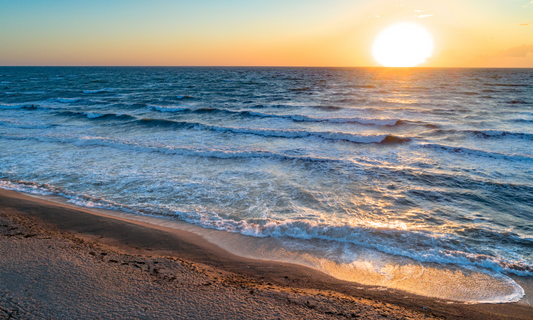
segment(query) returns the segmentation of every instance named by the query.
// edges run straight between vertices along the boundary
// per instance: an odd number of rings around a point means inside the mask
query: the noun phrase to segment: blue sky
[[[529,0],[445,1],[422,0],[404,1],[293,0],[253,1],[171,1],[167,0],[145,1],[136,0],[88,1],[39,1],[20,0],[16,1],[0,1],[0,65],[293,65],[334,66],[373,66],[378,64],[370,54],[371,43],[380,30],[397,21],[415,21],[432,31],[436,43],[434,56],[427,63],[431,66],[516,66],[533,67],[533,46],[530,53],[528,47],[533,45],[533,4]],[[526,53],[521,56],[504,56],[508,49]]]

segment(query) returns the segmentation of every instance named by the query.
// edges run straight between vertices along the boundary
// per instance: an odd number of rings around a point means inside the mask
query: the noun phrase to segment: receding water
[[[75,205],[106,208],[188,222],[207,230],[216,229],[220,245],[240,254],[306,264],[343,279],[405,290],[429,296],[466,301],[506,302],[520,300],[524,291],[509,276],[533,277],[533,69],[408,69],[284,68],[1,68],[0,73],[0,187],[34,193],[61,195]]]

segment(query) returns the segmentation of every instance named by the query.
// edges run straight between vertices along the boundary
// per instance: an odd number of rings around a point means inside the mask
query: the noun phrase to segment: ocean
[[[220,230],[209,236],[228,250],[247,256],[299,263],[316,268],[339,278],[384,289],[394,288],[429,296],[466,302],[504,302],[521,300],[525,292],[519,281],[533,277],[533,69],[462,69],[141,67],[0,67],[0,187],[40,195],[60,196],[73,205],[122,211],[134,217],[154,217],[162,221],[180,221],[203,230]]]

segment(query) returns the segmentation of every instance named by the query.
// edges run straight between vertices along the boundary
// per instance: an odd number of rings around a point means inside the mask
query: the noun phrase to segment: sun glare
[[[415,23],[403,22],[390,26],[382,31],[374,41],[372,49],[372,53],[377,62],[382,65],[388,67],[412,67],[425,62],[427,58],[431,56],[434,48],[434,43],[432,35],[423,27]]]

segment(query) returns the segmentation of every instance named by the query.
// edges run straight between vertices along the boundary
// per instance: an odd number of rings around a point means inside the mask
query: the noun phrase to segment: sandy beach
[[[33,197],[13,191],[0,190],[0,317],[12,319],[104,318],[249,319],[321,319],[325,318],[402,319],[531,319],[533,311],[532,307],[516,304],[479,304],[469,305],[421,297],[397,291],[368,287],[335,279],[310,268],[284,263],[243,258],[225,251],[193,233],[102,215],[98,213]]]

